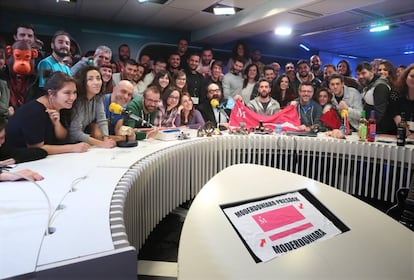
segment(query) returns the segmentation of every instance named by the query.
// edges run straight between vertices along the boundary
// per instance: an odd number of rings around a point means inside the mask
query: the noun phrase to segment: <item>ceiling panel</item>
[[[121,0],[111,1],[113,0],[101,0],[97,1],[93,0],[83,0],[78,2],[81,6],[79,13],[79,18],[85,18],[90,17],[99,19],[104,20],[111,20],[116,17],[116,16],[124,7],[129,2],[135,6],[131,8],[137,9],[138,4],[137,1]],[[59,4],[65,4],[64,2]]]
[[[174,8],[190,10],[197,11],[201,11],[217,2],[217,0],[199,0],[195,1],[183,0],[172,0],[165,3],[170,7],[174,7]]]
[[[135,0],[79,0],[75,3],[56,3],[56,0],[38,0],[34,1],[20,0],[0,0],[1,11],[7,10],[11,12],[29,12],[33,14],[61,16],[92,21],[99,21],[115,25],[119,23],[133,24],[145,28],[146,26],[191,33],[192,44],[210,43],[219,47],[231,44],[240,39],[267,49],[277,49],[277,46],[286,46],[297,47],[298,43],[304,43],[310,46],[314,51],[321,50],[334,53],[341,53],[358,56],[395,56],[406,50],[414,50],[414,6],[412,0],[262,0],[255,1],[251,0],[169,0],[163,5],[151,3],[140,4]],[[229,5],[233,5],[245,9],[234,16],[217,16],[203,12],[205,8],[217,2]],[[381,20],[391,23],[395,28],[381,34],[375,34],[369,33],[368,28],[371,24]],[[279,24],[292,24],[293,34],[288,38],[275,37],[272,30]],[[291,7],[281,12],[281,8]],[[310,16],[309,12],[316,14]]]

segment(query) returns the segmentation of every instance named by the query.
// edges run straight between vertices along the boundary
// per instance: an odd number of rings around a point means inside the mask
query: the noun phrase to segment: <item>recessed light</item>
[[[290,35],[292,33],[292,29],[289,27],[277,27],[274,32],[275,32],[276,35],[284,35],[282,36]]]
[[[380,26],[375,26],[370,28],[370,32],[378,32],[385,31],[389,30],[389,26],[387,25],[378,25]]]
[[[235,9],[232,7],[214,7],[213,10],[214,14],[217,15],[234,15],[235,13]]]

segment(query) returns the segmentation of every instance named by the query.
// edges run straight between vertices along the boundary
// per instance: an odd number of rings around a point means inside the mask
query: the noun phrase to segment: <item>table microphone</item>
[[[227,113],[225,112],[224,107],[225,107],[223,103],[221,105],[217,99],[213,98],[212,100],[211,98],[210,105],[213,107],[218,109],[220,113],[224,113],[222,114],[226,117],[226,121],[230,120],[229,119],[229,117]]]
[[[153,127],[153,125],[140,117],[132,113],[131,111],[127,110],[120,105],[113,102],[109,105],[109,111],[116,114],[128,116],[128,117],[133,119],[138,122],[140,122],[144,125],[148,127]]]

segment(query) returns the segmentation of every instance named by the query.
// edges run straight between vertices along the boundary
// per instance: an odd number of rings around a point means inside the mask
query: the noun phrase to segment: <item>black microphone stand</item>
[[[128,140],[128,135],[125,135],[125,140],[123,141],[118,141],[116,142],[117,146],[122,148],[135,147],[138,145],[138,141],[137,140],[131,141]],[[124,118],[124,122],[127,123],[129,118],[129,117],[127,114]]]

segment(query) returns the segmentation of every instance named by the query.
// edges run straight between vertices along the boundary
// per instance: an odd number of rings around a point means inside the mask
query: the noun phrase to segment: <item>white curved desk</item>
[[[212,178],[197,195],[188,212],[181,234],[178,258],[178,276],[179,280],[212,279],[334,279],[414,279],[414,234],[409,230],[376,209],[345,193],[313,180],[285,171],[257,165],[242,164],[228,167]],[[240,201],[296,190],[306,188],[341,220],[349,227],[349,231],[327,240],[311,244],[264,263],[255,263],[234,229],[222,211],[219,205]]]
[[[18,165],[17,169],[30,168],[44,175],[46,179],[38,183],[49,196],[54,214],[51,225],[57,230],[49,236],[43,236],[48,216],[48,206],[41,192],[28,182],[0,182],[0,278],[32,273],[41,280],[41,273],[75,264],[90,263],[98,259],[108,259],[106,263],[100,263],[100,268],[91,269],[92,273],[103,272],[102,278],[127,270],[132,271],[129,277],[136,278],[136,250],[140,249],[153,229],[165,216],[182,203],[196,195],[210,178],[228,166],[241,163],[253,163],[285,170],[318,180],[345,192],[393,202],[395,189],[408,186],[414,160],[414,150],[412,146],[402,148],[392,144],[372,143],[360,143],[351,139],[346,141],[323,138],[292,137],[269,135],[251,135],[245,136],[225,135],[211,138],[198,138],[182,141],[140,141],[139,147],[124,149],[120,148],[108,149],[93,148],[86,153],[49,156],[45,159]],[[60,204],[66,206],[62,210],[54,211]],[[119,255],[129,257],[114,262]],[[72,187],[77,190],[70,193]]]

